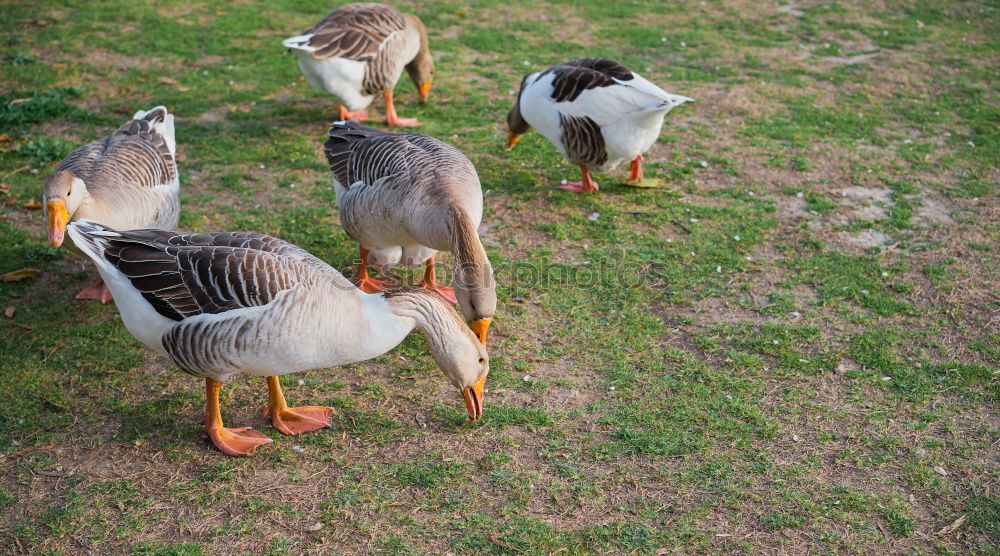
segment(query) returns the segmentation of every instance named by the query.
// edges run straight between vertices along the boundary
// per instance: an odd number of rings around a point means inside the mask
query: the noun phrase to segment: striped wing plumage
[[[269,304],[282,291],[311,281],[312,273],[298,271],[300,265],[316,269],[328,266],[300,248],[279,239],[260,234],[240,232],[208,233],[199,234],[170,232],[159,230],[137,230],[117,232],[97,224],[89,223],[82,229],[89,241],[101,244],[103,257],[130,281],[159,314],[176,321],[204,313],[216,314],[238,309]]]
[[[407,23],[401,13],[386,5],[374,3],[357,3],[343,6],[333,11],[303,34],[311,36],[307,45],[314,49],[313,56],[317,58],[343,57],[363,61],[368,61],[374,59],[390,35],[403,29]]]
[[[142,118],[130,120],[108,136],[83,146],[73,152],[56,167],[56,171],[63,170],[69,171],[83,179],[93,191],[126,184],[148,187],[173,184],[178,176],[172,145],[173,138],[164,137],[157,124],[162,124],[169,114],[164,107],[158,107],[146,113]]]

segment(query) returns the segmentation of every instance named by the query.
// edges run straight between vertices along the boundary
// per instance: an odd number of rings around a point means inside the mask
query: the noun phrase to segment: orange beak
[[[510,150],[516,145],[519,140],[520,136],[512,131],[508,131],[508,139],[507,143],[506,150]]]
[[[474,422],[482,417],[483,403],[483,395],[486,378],[486,374],[477,381],[473,387],[463,389],[463,396],[470,415],[470,420]]]
[[[487,333],[492,319],[487,318],[485,319],[480,319],[470,322],[469,326],[485,347],[487,338]]]
[[[432,81],[428,81],[418,85],[418,91],[422,102],[426,103],[428,98],[429,92],[431,85]]]
[[[69,221],[69,215],[64,200],[60,199],[56,199],[47,201],[46,210],[48,222],[48,238],[50,246],[57,248],[63,244],[66,227]]]

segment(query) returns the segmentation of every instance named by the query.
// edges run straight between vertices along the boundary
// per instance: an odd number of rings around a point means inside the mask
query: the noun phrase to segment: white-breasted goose
[[[643,179],[642,156],[657,139],[666,113],[676,106],[694,99],[669,93],[614,61],[600,58],[579,58],[527,75],[522,81],[517,101],[506,117],[509,129],[507,149],[513,148],[520,136],[534,127],[556,146],[568,161],[581,167],[582,182],[571,182],[558,188],[576,192],[596,191],[599,186],[589,177],[590,170],[608,170],[627,160],[631,161],[630,183],[639,184]]]
[[[426,102],[434,73],[434,66],[428,43],[427,32],[422,22],[413,14],[404,14],[389,6],[377,3],[354,3],[337,8],[304,33],[284,40],[282,44],[296,54],[301,71],[312,86],[325,91],[337,98],[339,102],[340,119],[366,120],[368,116],[367,108],[377,94],[383,94],[386,105],[386,123],[395,126],[419,126],[417,119],[397,117],[393,101],[393,90],[405,68],[418,89],[422,102]]]
[[[123,229],[155,227],[170,230],[177,227],[180,212],[179,179],[175,159],[174,117],[162,106],[140,112],[110,135],[76,149],[59,164],[44,183],[43,202],[48,224],[48,240],[52,247],[62,246],[67,223],[85,218]],[[96,284],[81,291],[76,299],[96,299],[105,304],[112,296],[100,279]]]
[[[426,265],[423,287],[436,291],[451,302],[459,304],[466,319],[484,344],[496,306],[496,287],[491,266],[477,232],[483,214],[483,194],[477,172],[471,162],[457,149],[436,139],[416,133],[392,133],[367,127],[353,121],[332,123],[324,149],[332,172],[341,222],[347,234],[360,243],[361,261],[358,271],[359,287],[368,292],[378,291],[386,285],[370,278],[367,272],[368,263],[384,266],[399,264],[409,266]],[[454,288],[442,287],[435,282],[434,257],[438,251],[450,251],[454,257]]]
[[[424,330],[431,353],[449,381],[461,391],[473,421],[481,417],[483,389],[489,369],[488,353],[455,310],[436,294],[421,288],[405,288],[366,295],[326,263],[290,243],[261,234],[234,232],[194,234],[155,230],[118,231],[93,222],[79,221],[69,224],[68,233],[85,254],[93,259],[115,300],[126,328],[139,340],[158,353],[167,356],[185,372],[206,379],[207,403],[205,425],[213,444],[229,455],[249,455],[257,446],[271,442],[266,436],[249,428],[227,429],[222,425],[218,396],[222,383],[238,372],[269,377],[269,412],[276,429],[285,434],[295,434],[326,427],[332,408],[323,407],[288,408],[278,382],[278,375],[366,360],[387,352],[401,342],[415,327]]]

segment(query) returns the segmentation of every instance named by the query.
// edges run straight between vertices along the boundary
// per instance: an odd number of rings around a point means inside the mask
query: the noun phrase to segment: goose
[[[177,228],[180,210],[178,173],[175,160],[174,116],[162,105],[146,111],[140,111],[112,134],[78,148],[58,164],[53,173],[44,181],[43,204],[48,224],[48,242],[55,249],[63,245],[67,223],[86,218],[124,229],[154,227],[164,229]],[[95,284],[79,292],[76,299],[94,299],[105,303],[113,297],[101,279]]]
[[[454,309],[436,294],[421,288],[400,288],[369,295],[361,291],[330,266],[295,245],[262,234],[238,232],[184,233],[152,229],[119,231],[95,222],[80,219],[67,227],[71,238],[94,262],[113,295],[125,326],[137,339],[190,374],[205,378],[207,399],[204,425],[211,440],[225,454],[246,456],[271,439],[250,428],[224,428],[220,413],[219,394],[222,384],[239,372],[267,377],[269,393],[268,411],[275,427],[283,434],[297,434],[329,426],[330,407],[288,407],[278,381],[278,375],[366,360],[385,353],[401,342],[416,327],[424,331],[432,355],[450,382],[461,391],[473,422],[482,416],[483,389],[489,369],[488,353]]]
[[[367,109],[376,94],[382,93],[386,104],[386,125],[408,127],[420,125],[416,119],[398,117],[393,102],[393,90],[404,68],[416,86],[422,102],[426,103],[434,72],[434,66],[428,43],[427,31],[420,19],[411,14],[404,14],[389,6],[377,3],[354,3],[337,8],[302,34],[285,39],[282,44],[296,55],[300,69],[310,84],[331,94],[339,100],[339,119],[365,120],[368,116]]]
[[[342,225],[349,236],[359,243],[358,287],[372,294],[392,284],[370,278],[367,269],[369,263],[382,267],[401,263],[407,266],[426,265],[422,287],[436,291],[451,303],[458,303],[470,326],[484,344],[497,304],[493,270],[477,232],[483,213],[483,193],[477,173],[471,162],[457,149],[429,136],[413,133],[393,133],[366,127],[352,120],[332,123],[324,149],[330,167]],[[438,251],[450,251],[454,257],[454,288],[439,286],[435,276],[435,256]]]
[[[556,146],[568,161],[579,166],[582,174],[581,182],[571,182],[557,188],[580,193],[596,191],[599,185],[590,178],[590,170],[608,170],[627,160],[631,161],[630,183],[636,185],[643,183],[642,155],[657,139],[666,113],[677,106],[694,99],[669,93],[613,60],[600,58],[579,58],[524,76],[516,103],[506,116],[509,130],[507,149],[512,149],[522,135],[534,127]]]

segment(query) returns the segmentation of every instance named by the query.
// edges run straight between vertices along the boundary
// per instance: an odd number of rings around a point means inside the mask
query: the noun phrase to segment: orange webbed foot
[[[79,300],[96,300],[104,304],[113,299],[112,294],[103,281],[99,281],[92,286],[85,288],[74,297]]]
[[[415,118],[401,118],[397,117],[391,118],[387,117],[383,123],[391,126],[404,127],[416,127],[422,124]]]
[[[281,433],[287,435],[295,435],[331,426],[328,419],[334,410],[330,407],[316,406],[287,407],[271,414],[273,426]],[[269,409],[264,415],[272,413]]]
[[[457,299],[454,293],[454,288],[443,286],[424,283],[421,283],[421,286],[437,293],[452,305],[457,304]]]
[[[270,443],[272,440],[260,432],[248,427],[238,428],[212,427],[207,429],[209,436],[216,447],[223,452],[232,456],[250,456],[258,446]]]
[[[591,181],[588,183],[580,181],[582,182],[567,182],[566,184],[557,186],[557,189],[578,193],[585,193],[599,190],[598,183]]]
[[[371,294],[380,292],[395,286],[391,281],[379,280],[368,277],[364,277],[359,279],[357,283],[358,288],[367,293]]]

